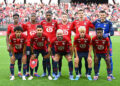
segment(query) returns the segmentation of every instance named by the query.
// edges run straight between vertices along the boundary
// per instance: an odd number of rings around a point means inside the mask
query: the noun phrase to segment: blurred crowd
[[[25,22],[29,21],[30,17],[31,12],[32,13],[36,13],[37,15],[37,21],[39,22],[43,20],[44,18],[45,20],[45,12],[48,10],[52,10],[53,14],[53,19],[56,19],[58,22],[61,21],[61,16],[62,12],[67,12],[69,16],[69,21],[71,21],[71,22],[76,19],[77,19],[77,14],[76,14],[78,10],[82,8],[85,9],[85,16],[92,21],[95,21],[98,17],[99,19],[98,13],[100,10],[104,10],[106,11],[108,15],[107,14],[107,19],[111,20],[114,24],[114,25],[119,26],[120,26],[120,4],[113,4],[115,5],[109,4],[92,4],[86,5],[82,3],[80,4],[61,3],[59,6],[56,4],[47,5],[35,3],[33,4],[13,4],[11,3],[6,6],[4,3],[0,3],[0,23],[1,25],[5,25],[13,22],[12,16],[14,13],[18,13],[20,16],[20,20],[21,22]]]

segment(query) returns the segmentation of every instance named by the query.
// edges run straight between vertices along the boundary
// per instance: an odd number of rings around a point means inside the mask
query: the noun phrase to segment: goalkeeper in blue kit
[[[105,38],[108,37],[110,41],[110,52],[109,53],[110,57],[111,71],[111,78],[114,79],[115,79],[115,76],[114,78],[112,74],[113,70],[113,66],[112,55],[112,43],[110,37],[111,36],[115,35],[114,34],[114,30],[112,26],[112,22],[110,22],[110,21],[106,19],[107,15],[108,14],[104,11],[102,9],[99,13],[99,19],[98,19],[95,21],[93,23],[95,27],[95,31],[97,27],[98,28],[103,28],[104,30],[103,34],[104,33],[103,37],[104,35]],[[99,61],[98,68],[99,70],[100,68],[100,63]],[[99,71],[98,74],[99,76]]]

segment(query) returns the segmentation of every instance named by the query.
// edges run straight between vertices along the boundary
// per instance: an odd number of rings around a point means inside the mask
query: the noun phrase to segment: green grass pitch
[[[85,67],[83,64],[82,69],[82,78],[79,79],[81,80],[75,81],[71,81],[67,78],[69,77],[68,72],[68,64],[65,58],[63,58],[62,71],[62,76],[56,81],[50,81],[46,78],[48,77],[42,78],[36,78],[36,77],[31,81],[25,80],[27,81],[22,81],[22,79],[17,76],[17,70],[18,72],[17,64],[16,62],[15,69],[15,80],[13,81],[8,80],[10,79],[10,68],[9,70],[10,59],[9,55],[7,51],[6,42],[5,36],[1,36],[0,39],[0,86],[24,86],[22,85],[27,86],[119,86],[120,84],[120,36],[115,36],[110,38],[112,38],[113,48],[113,58],[112,56],[113,60],[114,68],[113,74],[116,78],[116,80],[110,81],[112,82],[107,81],[106,76],[107,78],[106,65],[103,59],[101,61],[100,75],[99,80],[95,81],[88,81],[86,77],[85,76]],[[42,66],[42,58],[43,57],[39,56],[39,61],[40,61],[38,73],[41,75],[43,73]],[[92,70],[92,78],[94,75],[94,70]],[[82,60],[82,61],[84,65],[84,60]],[[74,72],[74,77],[75,75],[75,70]]]

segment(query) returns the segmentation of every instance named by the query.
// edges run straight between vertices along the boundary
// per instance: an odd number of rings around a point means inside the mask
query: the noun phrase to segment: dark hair
[[[84,13],[84,10],[83,9],[79,9],[78,12],[83,11]]]
[[[36,15],[36,13],[31,13],[31,17],[33,15]]]
[[[77,15],[79,13],[77,12],[74,14]]]
[[[19,31],[21,31],[22,33],[23,29],[21,26],[17,26],[14,28],[14,32]]]
[[[97,28],[96,31],[100,30],[103,31],[103,28]]]
[[[48,13],[52,15],[52,11],[50,10],[49,10],[45,13],[47,14]]]
[[[103,10],[102,10],[98,13],[105,13],[105,14],[107,13]]]
[[[12,15],[14,16],[12,17],[17,16],[19,17],[19,15],[20,14],[16,13]]]
[[[63,12],[62,15],[67,15],[68,17],[68,14]]]
[[[41,25],[37,25],[37,28],[42,28],[43,30],[43,26]]]

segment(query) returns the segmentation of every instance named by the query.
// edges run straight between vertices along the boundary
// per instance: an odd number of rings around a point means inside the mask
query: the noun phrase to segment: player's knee
[[[75,67],[78,67],[78,62],[76,61],[74,61]]]
[[[75,61],[73,62],[78,64],[79,63],[79,59],[75,58],[74,60]]]
[[[92,64],[92,58],[89,58],[88,60],[88,64]]]
[[[98,60],[96,59],[94,59],[94,64],[97,65],[98,64]]]
[[[23,64],[26,64],[26,58],[24,56],[22,59]]]
[[[13,65],[15,62],[15,58],[11,57],[11,58],[10,60]]]
[[[54,57],[53,60],[57,62],[60,60],[56,57]]]
[[[70,55],[67,59],[69,63],[71,60],[72,62],[72,59]]]
[[[108,63],[110,63],[110,58],[105,58],[105,61]]]

